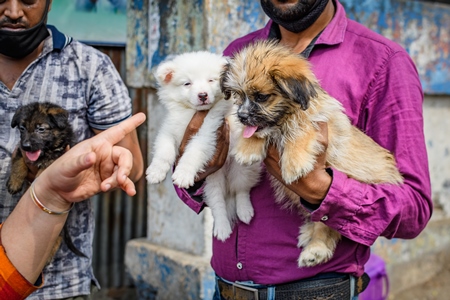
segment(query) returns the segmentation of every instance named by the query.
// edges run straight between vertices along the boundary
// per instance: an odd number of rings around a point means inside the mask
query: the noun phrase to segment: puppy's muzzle
[[[250,125],[249,123],[250,115],[251,117],[250,110],[250,103],[248,99],[246,99],[239,107],[237,111],[237,114],[239,121],[245,125]]]
[[[208,101],[208,94],[206,93],[199,93],[198,95],[198,99],[201,103],[206,104]]]

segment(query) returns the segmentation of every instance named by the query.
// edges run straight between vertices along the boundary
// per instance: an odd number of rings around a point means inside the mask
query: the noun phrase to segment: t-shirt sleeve
[[[102,58],[100,61],[90,87],[88,111],[87,114],[89,125],[95,129],[104,130],[117,124],[131,116],[132,112],[132,104],[127,87],[126,86],[117,70],[108,56],[101,54]]]

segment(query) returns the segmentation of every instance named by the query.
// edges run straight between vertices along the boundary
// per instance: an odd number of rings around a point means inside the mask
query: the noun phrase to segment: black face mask
[[[32,53],[49,34],[46,26],[46,22],[49,3],[49,0],[47,0],[45,9],[44,14],[41,20],[38,24],[31,28],[24,30],[16,31],[0,30],[0,53],[6,56],[18,59],[23,58]]]
[[[261,0],[261,5],[266,15],[277,24],[289,31],[296,33],[303,31],[309,27],[317,20],[324,10],[329,0],[316,0],[313,4],[308,4],[312,1],[302,1],[308,3],[298,4],[294,7],[288,11],[282,11],[276,7],[274,5],[270,0]]]

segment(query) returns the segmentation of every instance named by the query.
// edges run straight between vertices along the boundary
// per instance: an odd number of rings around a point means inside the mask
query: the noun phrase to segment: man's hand
[[[280,164],[280,157],[278,151],[275,146],[271,145],[269,147],[267,155],[264,161],[267,171],[291,190],[305,200],[312,204],[320,204],[325,197],[328,191],[332,181],[332,177],[326,172],[326,149],[328,145],[328,128],[326,123],[320,122],[319,124],[321,137],[319,141],[324,145],[324,152],[317,157],[317,159],[314,170],[304,177],[289,185],[285,184],[282,178]]]
[[[217,132],[216,147],[216,151],[213,157],[205,167],[203,172],[197,174],[196,182],[200,181],[204,179],[209,175],[215,172],[221,168],[224,164],[226,160],[228,154],[229,144],[229,126],[227,120],[225,120],[221,127],[218,128]],[[190,138],[197,133],[203,123],[204,119],[209,111],[197,111],[192,118],[190,122],[187,127],[180,146],[179,151],[179,156],[176,163],[177,164],[180,157],[181,157]]]

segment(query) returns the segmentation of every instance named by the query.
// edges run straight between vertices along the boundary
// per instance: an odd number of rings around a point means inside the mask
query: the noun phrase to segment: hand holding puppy
[[[319,142],[324,146],[324,150],[317,158],[314,169],[310,173],[291,184],[286,184],[282,178],[280,164],[280,157],[278,151],[274,145],[270,144],[267,153],[267,155],[264,161],[267,171],[281,182],[288,188],[308,202],[312,204],[320,204],[325,197],[332,182],[332,178],[326,171],[326,151],[328,144],[328,128],[327,123],[319,122],[318,124],[320,128],[320,135]]]
[[[229,138],[229,125],[226,119],[220,128],[217,131],[216,147],[216,151],[212,158],[209,162],[205,167],[203,172],[197,174],[196,182],[200,181],[204,179],[209,175],[215,172],[221,168],[224,164],[226,160],[230,143]],[[190,122],[187,127],[180,146],[179,151],[179,155],[176,164],[177,164],[179,159],[182,155],[189,139],[198,132],[208,112],[209,111],[197,111],[192,118]]]

